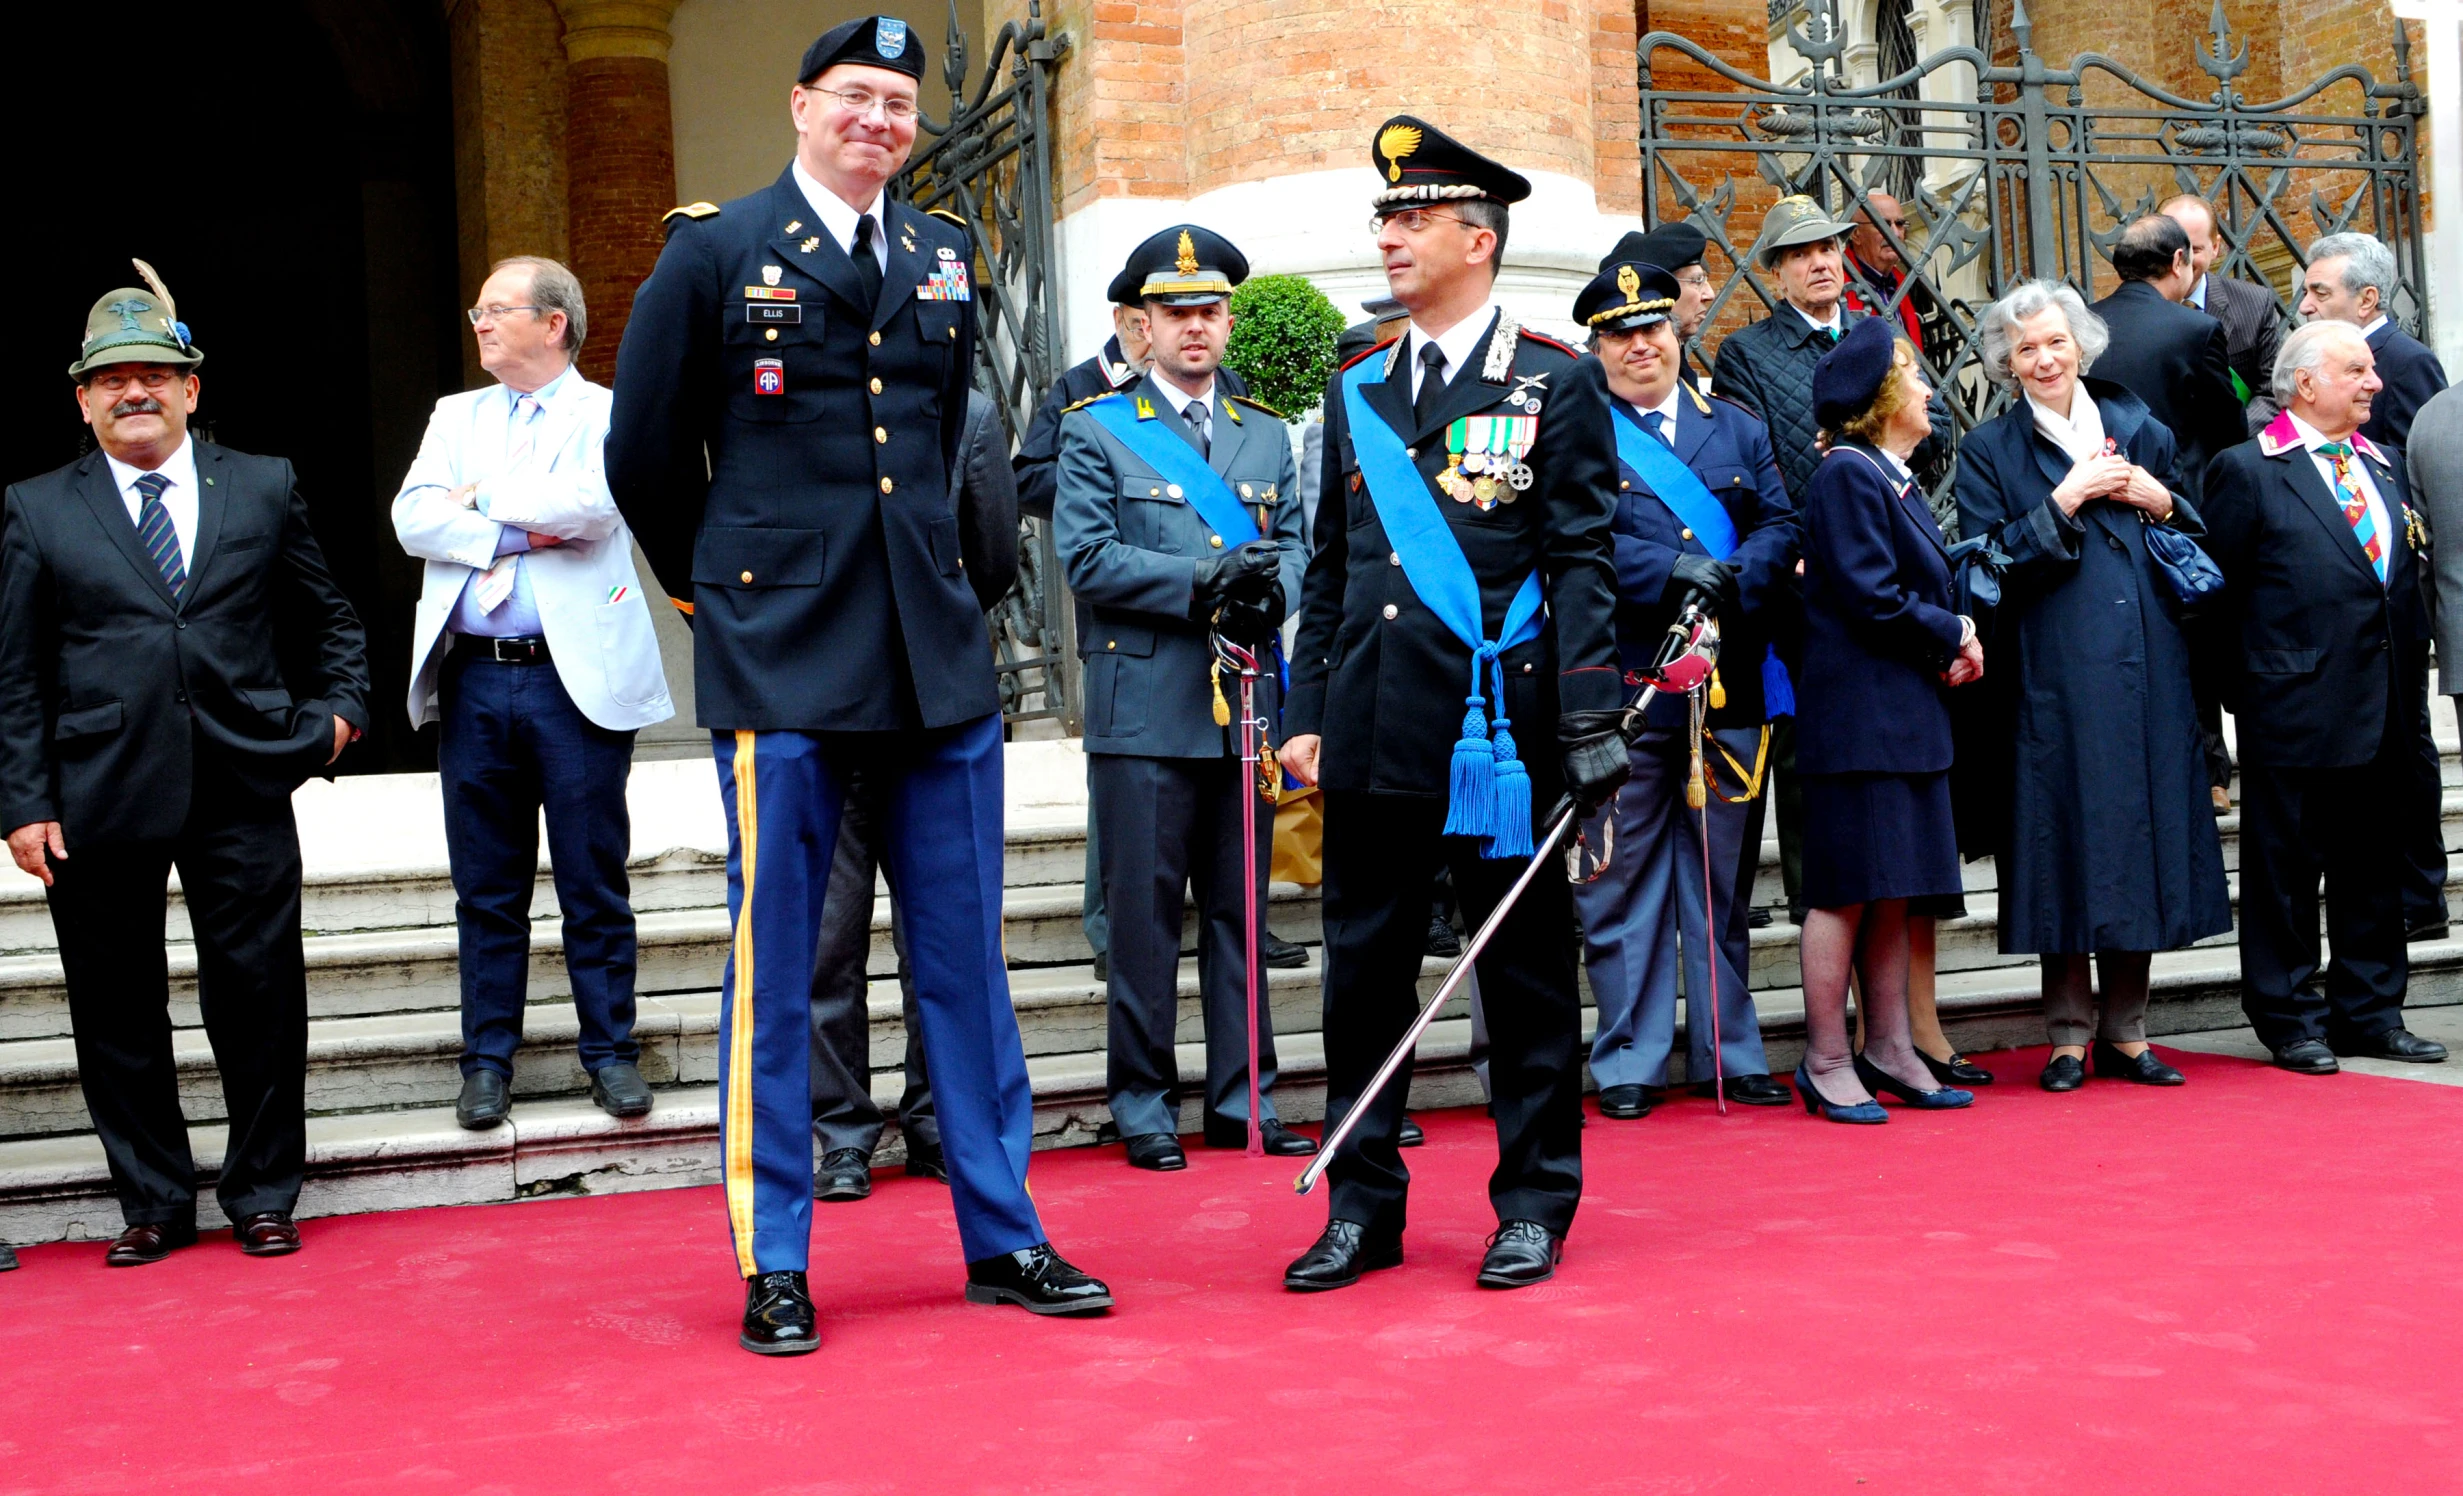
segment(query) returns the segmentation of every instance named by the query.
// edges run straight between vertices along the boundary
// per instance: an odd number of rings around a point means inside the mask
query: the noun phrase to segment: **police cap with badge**
[[[1250,275],[1248,262],[1240,250],[1220,234],[1193,224],[1178,224],[1156,232],[1133,249],[1107,289],[1107,298],[1114,304],[1136,308],[1150,302],[1173,306],[1194,306],[1224,300]]]
[[[82,382],[94,371],[113,364],[161,364],[192,371],[202,362],[202,353],[193,345],[187,325],[178,319],[174,300],[153,268],[143,260],[131,260],[147,285],[108,291],[91,306],[79,356],[67,369],[70,379]]]
[[[1578,294],[1573,307],[1574,318],[1595,333],[1628,333],[1670,320],[1681,290],[1671,272],[1654,263],[1618,263],[1604,270]]]

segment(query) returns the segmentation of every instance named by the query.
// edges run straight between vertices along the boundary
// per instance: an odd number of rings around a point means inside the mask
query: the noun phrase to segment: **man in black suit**
[[[2360,434],[2383,447],[2407,447],[2414,418],[2421,406],[2447,386],[2442,365],[2429,349],[2394,325],[2387,314],[2396,283],[2395,257],[2383,243],[2365,234],[2345,233],[2322,237],[2311,246],[2300,309],[2305,319],[2329,319],[2359,327],[2368,343],[2383,390],[2373,402]],[[2409,871],[2401,886],[2407,932],[2410,939],[2443,939],[2449,931],[2444,887],[2449,871],[2442,824],[2442,786],[2438,755],[2425,709],[2425,672],[2421,689],[2424,710],[2414,732],[2415,760],[2406,775],[2410,788],[2404,811]]]
[[[2229,247],[2220,231],[2212,206],[2198,196],[2184,193],[2166,201],[2159,210],[2181,226],[2189,242],[2195,279],[2183,302],[2207,314],[2224,326],[2235,397],[2242,402],[2246,432],[2254,436],[2272,420],[2278,409],[2271,393],[2273,368],[2283,337],[2285,317],[2271,289],[2215,272]]]
[[[2261,436],[2218,457],[2206,482],[2207,545],[2228,580],[2220,634],[2228,701],[2242,727],[2241,950],[2244,1011],[2279,1066],[2302,1074],[2334,1074],[2337,1054],[2422,1062],[2443,1060],[2445,1049],[2403,1028],[2407,954],[2397,893],[2405,866],[2401,788],[2409,771],[2430,636],[2416,549],[2422,542],[2400,462],[2359,432],[2380,387],[2368,346],[2353,328],[2329,321],[2302,326],[2284,342],[2274,388],[2283,411]],[[2323,875],[2333,955],[2319,991],[2318,886]]]
[[[2214,318],[2180,304],[2199,278],[2191,259],[2188,239],[2178,222],[2160,214],[2138,219],[2126,227],[2111,251],[2111,263],[2123,284],[2092,307],[2111,331],[2110,346],[2095,362],[2094,373],[2134,393],[2174,435],[2179,452],[2179,472],[2194,504],[2199,477],[2212,457],[2247,439],[2241,405],[2232,388],[2227,333]]]
[[[190,440],[201,359],[161,282],[139,261],[148,288],[113,290],[93,305],[81,355],[68,371],[100,450],[8,490],[0,557],[0,813],[16,865],[46,885],[67,987],[80,1081],[128,1225],[105,1256],[110,1266],[145,1265],[196,1239],[196,1182],[172,1050],[164,933],[167,875],[177,866],[196,945],[198,994],[230,1121],[216,1192],[244,1252],[267,1257],[299,1249],[293,1215],[304,1172],[307,1015],[301,924],[301,858],[289,794],[325,768],[365,725],[368,682],[362,629],[324,564],[288,463]]]

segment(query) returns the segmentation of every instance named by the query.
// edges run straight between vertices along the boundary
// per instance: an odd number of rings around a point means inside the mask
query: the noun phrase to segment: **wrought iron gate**
[[[964,220],[975,247],[975,303],[978,319],[976,385],[993,400],[1013,447],[1057,374],[1058,308],[1052,280],[1054,220],[1048,106],[1049,73],[1066,41],[1048,38],[1039,0],[1030,0],[1026,21],[1006,21],[994,38],[987,66],[969,93],[969,48],[952,0],[942,72],[954,104],[946,123],[923,117],[919,127],[931,139],[895,180],[892,192],[920,209],[950,211]],[[1076,723],[1071,618],[1046,522],[1021,521],[1019,579],[990,615],[1005,720],[1011,724],[1041,718]]]
[[[2217,85],[2204,101],[2176,95],[2102,54],[2084,53],[2059,70],[2034,53],[2024,0],[2013,0],[2014,66],[2000,67],[1973,46],[1935,51],[1895,75],[1861,86],[1848,82],[1836,0],[1772,0],[1771,16],[1812,70],[1805,83],[1784,86],[1738,71],[1680,35],[1655,31],[1638,42],[1645,221],[1692,220],[1731,266],[1705,331],[1734,327],[1777,306],[1780,296],[1751,253],[1761,208],[1781,193],[1808,193],[1844,217],[1870,191],[1906,187],[1907,237],[1880,230],[1912,269],[1898,295],[1916,298],[1930,377],[1949,393],[1960,432],[1993,417],[2010,398],[1981,378],[1976,317],[2010,283],[2033,276],[2067,279],[2092,299],[2114,283],[2105,259],[2122,226],[2176,193],[2193,192],[2213,203],[2228,250],[2213,272],[2264,284],[2284,306],[2294,305],[2305,246],[2320,235],[2350,229],[2373,233],[2394,248],[2401,283],[2391,313],[2426,336],[2426,269],[2417,160],[2417,122],[2425,112],[2400,22],[2394,24],[2395,81],[2383,84],[2357,64],[2338,67],[2280,100],[2250,102],[2234,84],[2248,66],[2248,42],[2234,52],[2220,0],[2211,18],[2212,46],[2193,41],[2197,64]],[[1673,63],[1731,86],[1699,91],[1655,91],[1654,70]]]

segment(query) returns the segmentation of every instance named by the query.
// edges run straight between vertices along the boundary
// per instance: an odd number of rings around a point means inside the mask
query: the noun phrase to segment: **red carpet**
[[[1323,1199],[1292,1196],[1290,1165],[1197,1150],[1185,1175],[1132,1175],[1113,1148],[1038,1156],[1036,1192],[1065,1251],[1112,1281],[1124,1308],[1082,1323],[964,1305],[945,1192],[893,1177],[865,1205],[816,1207],[823,1352],[797,1361],[757,1361],[732,1343],[740,1303],[713,1189],[315,1221],[298,1258],[248,1261],[219,1233],[159,1267],[106,1272],[94,1244],[35,1248],[0,1284],[0,1491],[878,1492],[1861,1492],[2431,1492],[2463,1487],[2454,1261],[2463,1214],[2463,1091],[2376,1078],[2292,1078],[2237,1060],[2175,1055],[2192,1085],[2167,1094],[2102,1083],[2056,1098],[2031,1085],[2042,1052],[1991,1057],[2004,1080],[1972,1112],[1856,1129],[1686,1099],[1639,1124],[1591,1124],[1588,1193],[1560,1279],[1518,1294],[1473,1290],[1493,1145],[1477,1114],[1430,1117],[1405,1268],[1319,1298],[1280,1292],[1279,1270],[1323,1222]]]

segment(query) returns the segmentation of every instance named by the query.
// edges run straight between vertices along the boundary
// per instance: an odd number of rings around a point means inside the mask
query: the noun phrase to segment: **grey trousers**
[[[878,782],[859,772],[850,776],[837,845],[826,890],[810,991],[812,1128],[823,1153],[851,1147],[871,1156],[885,1127],[885,1116],[872,1097],[869,1021],[867,999],[873,894],[887,819],[885,798]],[[901,1129],[911,1144],[938,1147],[939,1138],[920,1035],[916,996],[904,933],[893,915],[892,936],[905,1019],[904,1090],[897,1109]]]
[[[2041,957],[2041,982],[2049,1042],[2056,1046],[2085,1046],[2095,1039],[2116,1043],[2145,1041],[2150,988],[2151,953],[2099,951],[2092,958],[2102,983],[2101,1021],[2089,976],[2089,956],[2083,953],[2047,954]]]

